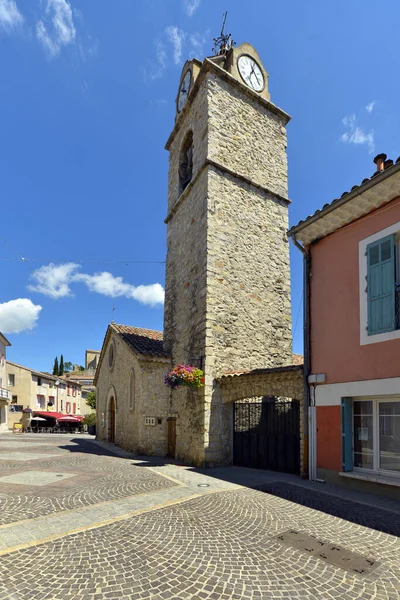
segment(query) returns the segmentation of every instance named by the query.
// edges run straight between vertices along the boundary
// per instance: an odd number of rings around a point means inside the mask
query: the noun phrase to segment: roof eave
[[[301,236],[297,236],[301,232],[303,232],[313,224],[322,219],[326,216],[373,188],[382,183],[400,171],[400,161],[378,175],[370,179],[353,190],[347,193],[327,206],[305,220],[290,228],[288,232],[289,236],[302,242]],[[314,239],[319,239],[316,235]],[[386,201],[386,203],[390,201],[390,199]]]

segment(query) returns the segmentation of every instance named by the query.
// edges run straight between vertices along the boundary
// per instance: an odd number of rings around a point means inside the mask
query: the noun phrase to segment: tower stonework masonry
[[[290,285],[288,230],[288,205],[286,139],[286,125],[291,117],[270,102],[267,74],[255,49],[250,44],[242,44],[226,53],[200,61],[188,61],[184,66],[178,91],[176,121],[166,146],[170,154],[168,193],[166,288],[164,327],[165,350],[170,353],[173,365],[183,362],[201,367],[205,373],[205,386],[196,390],[185,388],[171,391],[169,402],[169,415],[174,424],[175,457],[201,467],[232,463],[232,405],[222,402],[222,393],[217,379],[226,373],[290,365],[292,358]]]

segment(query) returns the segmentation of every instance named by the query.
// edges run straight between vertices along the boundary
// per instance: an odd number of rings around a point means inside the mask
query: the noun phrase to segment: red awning
[[[57,412],[51,411],[33,411],[32,415],[35,416],[51,417],[52,418],[57,419],[62,416],[66,416],[62,414]]]
[[[83,417],[79,415],[68,414],[64,414],[52,411],[33,411],[31,415],[36,416],[50,417],[56,419],[68,417],[74,418],[72,419],[76,420],[82,421]]]

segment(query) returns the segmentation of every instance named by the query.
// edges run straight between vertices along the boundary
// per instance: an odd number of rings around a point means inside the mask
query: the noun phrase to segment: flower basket
[[[182,386],[193,388],[204,387],[204,374],[202,370],[194,366],[179,364],[164,376],[164,381],[167,386],[172,389]]]

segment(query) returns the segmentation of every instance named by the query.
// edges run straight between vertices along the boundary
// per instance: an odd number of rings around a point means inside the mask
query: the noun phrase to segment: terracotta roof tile
[[[304,363],[304,359],[303,355],[297,354],[293,354],[292,357],[292,364],[295,365],[303,365]]]
[[[118,324],[113,323],[109,326],[135,351],[146,355],[168,357],[168,353],[164,350],[163,341],[163,332]]]

